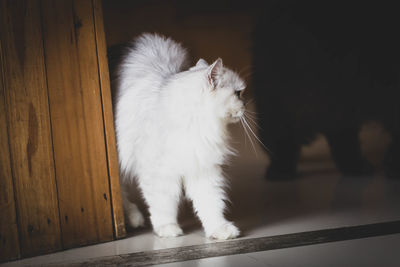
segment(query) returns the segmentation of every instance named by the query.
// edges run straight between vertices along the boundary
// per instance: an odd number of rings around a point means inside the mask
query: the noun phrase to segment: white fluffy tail
[[[121,68],[121,72],[128,69],[132,74],[132,68],[134,68],[134,73],[145,76],[150,73],[164,78],[181,71],[188,67],[187,52],[180,44],[169,38],[156,34],[144,33],[133,41],[133,44],[128,53],[123,63],[127,68]]]

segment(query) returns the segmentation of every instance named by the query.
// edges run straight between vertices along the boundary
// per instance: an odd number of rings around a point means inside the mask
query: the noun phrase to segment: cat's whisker
[[[257,136],[254,132],[253,130],[248,123],[244,117],[243,118],[244,123],[248,126],[248,128],[251,132],[255,138],[264,148],[270,152],[271,152],[270,149],[267,148]]]
[[[245,121],[243,117],[240,118],[240,119],[242,123],[243,127],[244,130],[247,136],[248,137],[251,144],[253,148],[256,155],[257,156],[258,156],[257,151],[254,144],[252,139],[247,129],[248,126],[246,126]]]
[[[257,113],[246,110],[246,115],[250,117],[255,120],[258,120],[259,117]]]
[[[247,148],[246,133],[244,136],[245,146]],[[241,119],[240,120],[241,124],[244,129],[244,125]]]
[[[256,127],[261,130],[263,129],[257,124],[258,123],[254,120],[256,119],[252,117],[248,114],[244,113],[244,116],[248,119],[250,120],[248,121],[251,125],[251,123]]]
[[[250,70],[249,72],[248,72],[244,74],[240,74],[241,77],[246,80],[249,78],[251,78],[253,74]]]
[[[245,106],[249,105],[254,102],[254,99],[249,99],[245,104]]]
[[[248,71],[250,68],[250,72],[253,67],[252,65],[248,65],[244,67],[237,73],[240,75],[243,73],[241,72]]]
[[[255,125],[258,129],[263,130],[258,124],[256,121],[257,119],[254,117],[250,116],[249,111],[247,110],[245,110],[244,115],[244,123],[246,123],[251,131],[253,135],[260,144],[268,151],[272,154],[274,153],[263,143],[262,142],[258,137],[250,126],[251,122]],[[249,123],[246,119],[245,118],[249,119]]]
[[[256,125],[258,120],[257,114],[252,114],[251,111],[246,110],[245,109],[244,114],[246,117],[247,118],[251,119]]]
[[[258,124],[255,118],[251,117],[250,116],[246,114],[245,116],[249,123],[251,123],[257,127],[257,128],[261,129],[261,128]]]
[[[238,75],[244,79],[245,80],[249,80],[247,79],[252,78],[253,74],[253,66],[251,65],[249,65],[243,68],[239,71],[238,70]]]
[[[245,110],[246,117],[247,116],[248,116],[253,119],[257,119],[257,114],[253,114],[251,113],[247,110]]]
[[[247,149],[246,135],[246,130],[244,129],[244,125],[241,117],[240,119],[240,123],[242,126],[245,132],[244,137],[244,144]]]
[[[256,111],[246,110],[246,112],[255,116],[256,116],[260,113],[254,112]]]

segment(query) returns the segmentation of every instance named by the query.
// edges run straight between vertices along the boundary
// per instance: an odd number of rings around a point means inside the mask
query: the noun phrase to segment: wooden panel
[[[12,176],[10,162],[10,156],[7,125],[3,78],[3,71],[0,71],[0,215],[0,262],[18,258],[20,254],[19,248],[18,231],[17,227],[13,185],[12,180]],[[3,70],[3,63],[1,49],[1,41],[0,43],[0,69]]]
[[[113,239],[113,233],[105,140],[103,122],[100,87],[95,40],[93,10],[92,2],[88,0],[56,0],[42,0],[45,50],[53,137],[54,151],[63,241],[64,247],[69,247],[109,240]]]
[[[97,51],[100,77],[101,93],[102,97],[104,124],[106,139],[108,163],[108,167],[110,183],[110,188],[112,204],[113,215],[114,233],[116,238],[120,238],[126,235],[122,205],[121,192],[119,176],[119,167],[117,155],[113,113],[109,74],[107,56],[107,51],[103,20],[102,7],[102,0],[93,0],[94,8],[95,30],[96,35]]]
[[[12,169],[14,180],[22,256],[28,256],[53,251],[61,248],[56,186],[54,176],[54,168],[50,127],[47,88],[46,84],[39,2],[34,0],[1,0],[0,12],[2,13],[1,29],[3,57],[5,97],[6,101]]]

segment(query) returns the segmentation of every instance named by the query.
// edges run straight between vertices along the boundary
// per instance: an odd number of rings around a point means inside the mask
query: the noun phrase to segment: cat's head
[[[204,72],[204,77],[206,80],[207,92],[211,97],[214,103],[217,114],[216,115],[230,123],[238,122],[243,115],[244,115],[245,107],[242,97],[242,93],[246,86],[245,82],[241,79],[237,73],[223,66],[223,61],[219,58],[215,62],[210,65],[203,59],[200,59],[195,66],[190,69],[193,70],[200,70]]]

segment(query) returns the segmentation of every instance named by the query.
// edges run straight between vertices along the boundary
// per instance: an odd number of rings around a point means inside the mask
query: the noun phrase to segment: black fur
[[[382,1],[329,1],[303,0],[301,1],[276,1],[263,6],[257,20],[254,35],[253,79],[260,126],[262,130],[260,136],[264,144],[272,151],[271,163],[266,176],[272,179],[290,178],[295,176],[301,146],[310,143],[318,132],[324,134],[328,140],[333,158],[339,170],[346,175],[363,175],[372,173],[372,167],[361,154],[358,136],[361,125],[370,120],[379,121],[391,133],[393,141],[387,151],[384,162],[385,171],[388,176],[400,177],[400,110],[399,106],[400,51],[399,33],[400,17],[394,3]]]

